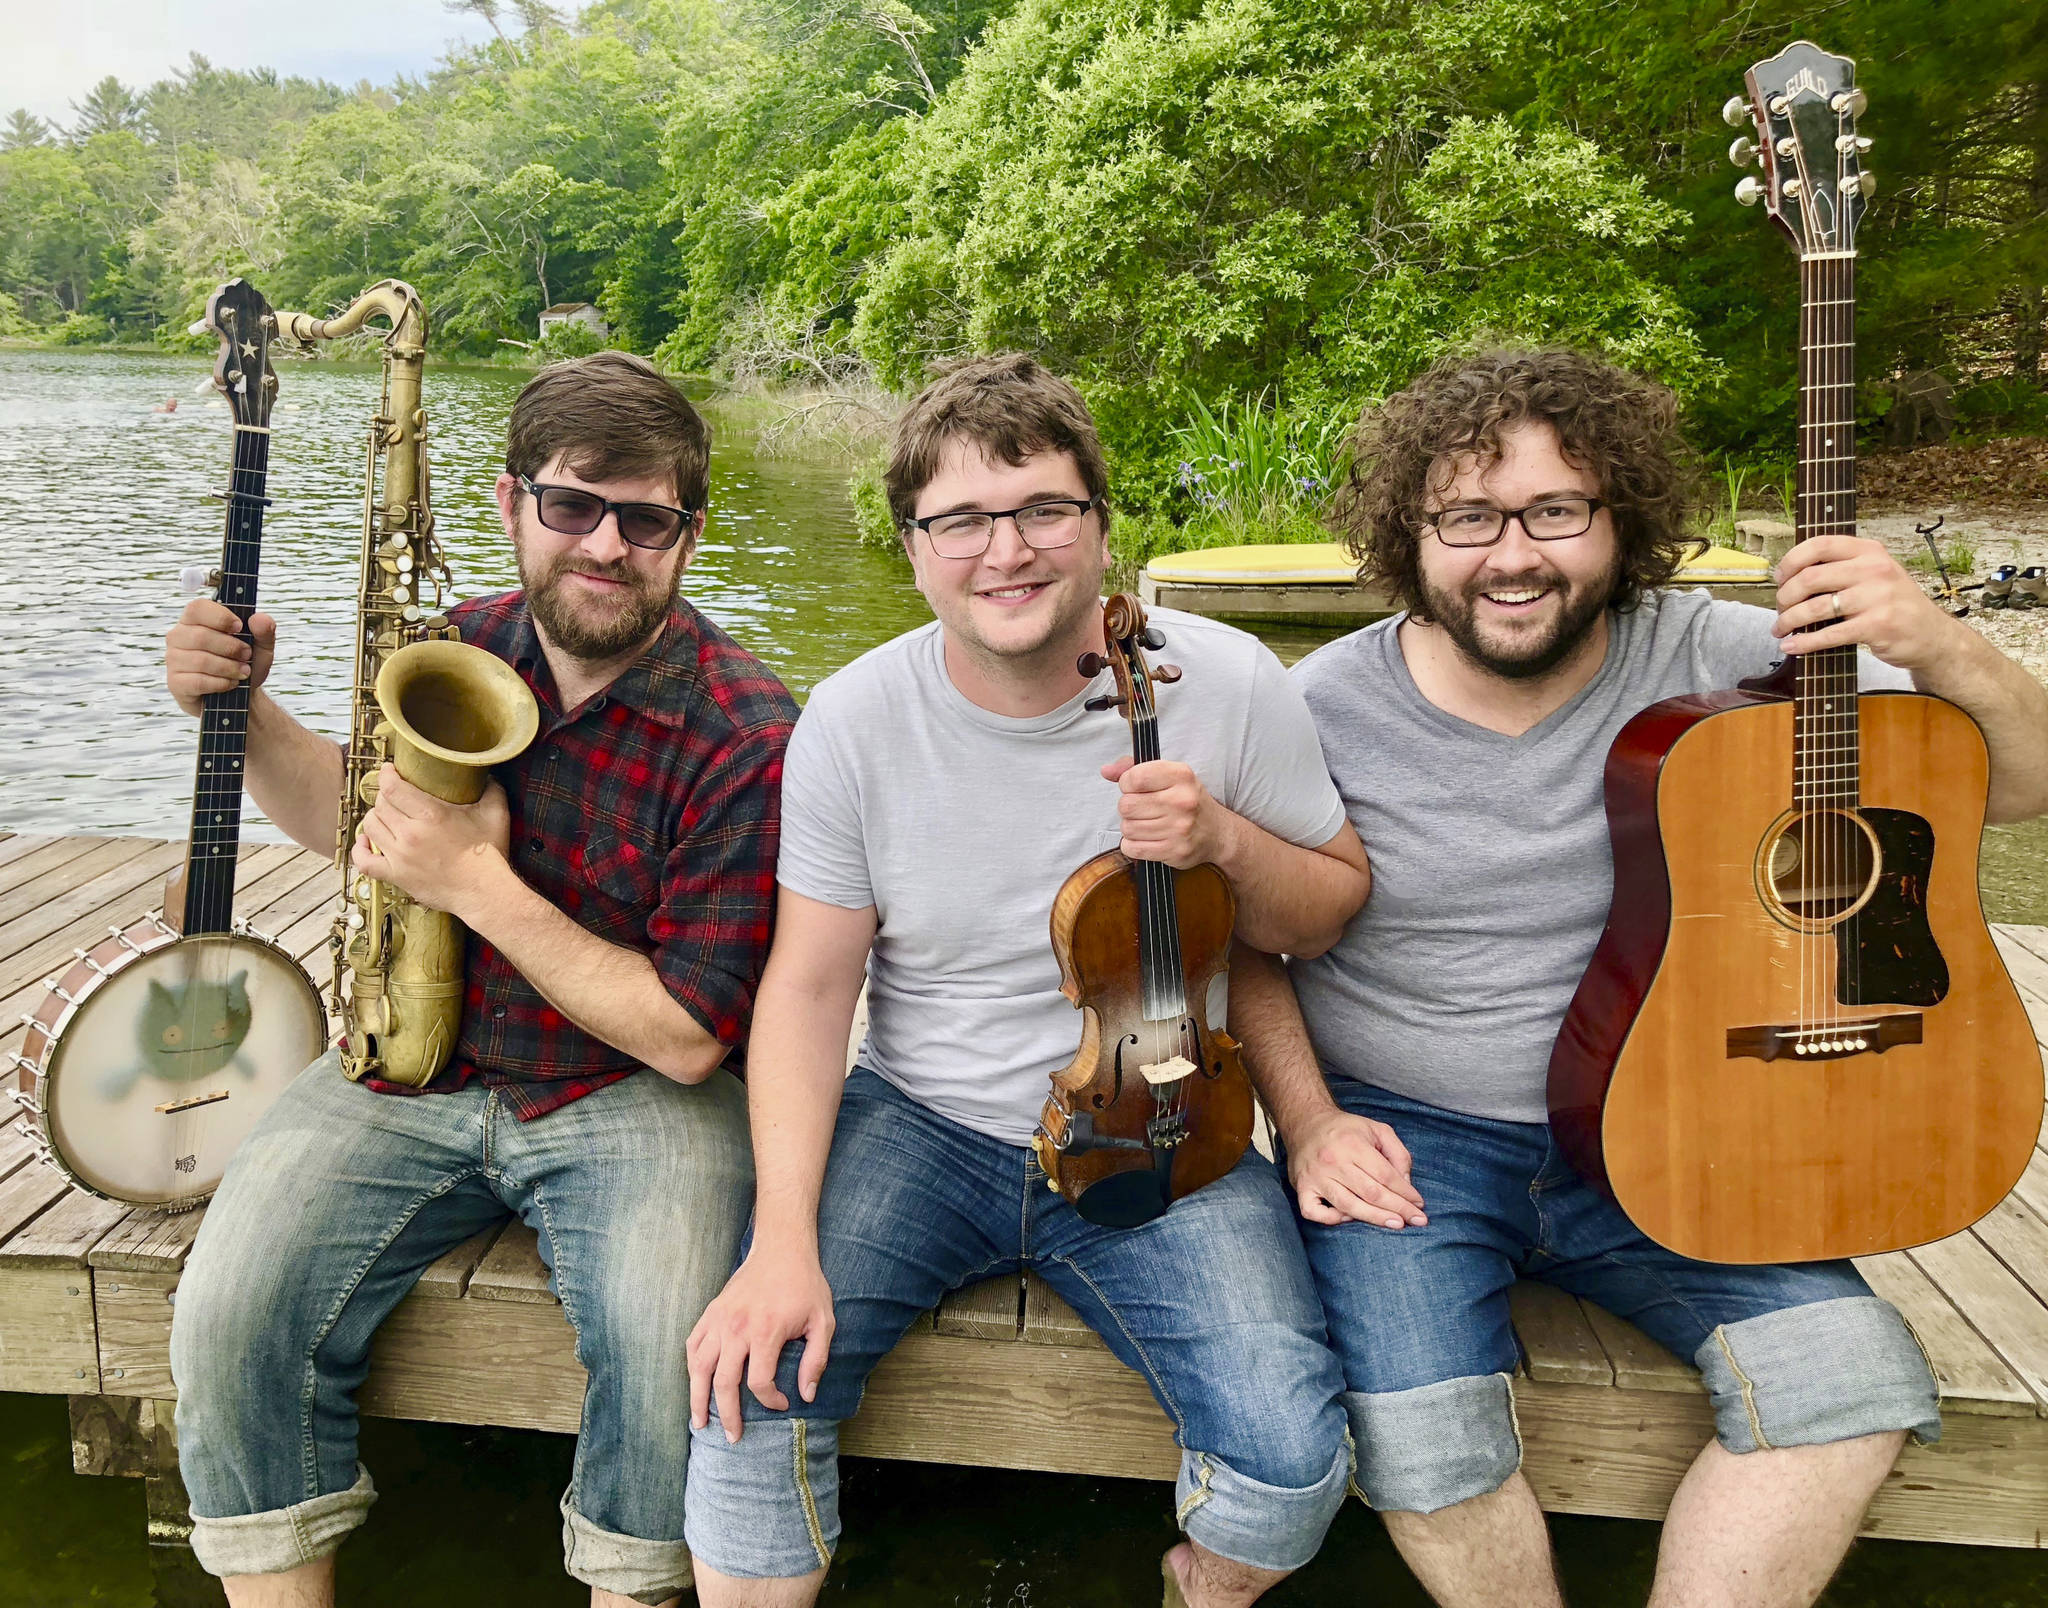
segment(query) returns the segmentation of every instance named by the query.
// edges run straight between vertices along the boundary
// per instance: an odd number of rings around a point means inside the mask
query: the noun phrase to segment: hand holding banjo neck
[[[203,698],[190,837],[185,865],[166,888],[166,908],[111,934],[45,985],[45,996],[32,1016],[10,1095],[28,1112],[41,1158],[86,1191],[122,1203],[178,1212],[208,1200],[234,1150],[275,1099],[326,1047],[326,1015],[316,988],[286,951],[237,923],[233,911],[250,694],[241,686]],[[267,482],[269,422],[277,382],[268,357],[276,322],[262,295],[241,279],[216,290],[202,325],[221,339],[214,379],[231,408],[233,442],[217,600],[234,612],[245,640],[256,593]]]

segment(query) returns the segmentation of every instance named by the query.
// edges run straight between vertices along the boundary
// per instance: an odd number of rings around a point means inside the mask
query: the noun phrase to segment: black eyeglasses
[[[1051,550],[1071,545],[1078,539],[1086,514],[1104,501],[1100,499],[1051,499],[1007,511],[958,511],[911,519],[910,526],[926,534],[937,556],[955,559],[976,558],[986,551],[992,540],[996,521],[1011,517],[1025,545],[1037,550]]]
[[[1492,545],[1502,537],[1509,519],[1518,519],[1529,539],[1536,541],[1560,540],[1584,534],[1590,527],[1594,512],[1607,506],[1602,499],[1582,497],[1551,498],[1513,511],[1482,505],[1459,505],[1425,516],[1441,541],[1453,547],[1482,547]]]
[[[581,488],[538,483],[522,475],[518,481],[534,498],[541,525],[560,534],[587,535],[599,527],[608,511],[616,515],[620,539],[637,548],[660,551],[673,547],[699,510],[645,502],[613,502]]]

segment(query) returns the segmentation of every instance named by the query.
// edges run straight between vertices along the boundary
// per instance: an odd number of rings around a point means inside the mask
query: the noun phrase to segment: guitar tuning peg
[[[1728,149],[1728,160],[1734,165],[1741,167],[1747,166],[1757,161],[1761,151],[1755,141],[1746,136],[1740,136],[1731,143]]]
[[[1868,109],[1868,96],[1860,87],[1834,95],[1830,102],[1830,108],[1839,115],[1860,116]]]
[[[1085,700],[1084,708],[1090,712],[1100,712],[1115,707],[1120,707],[1124,700],[1113,694],[1105,694]]]
[[[1747,206],[1758,204],[1764,193],[1764,186],[1758,178],[1750,176],[1739,181],[1734,191],[1735,199],[1741,204]]]
[[[1752,109],[1741,95],[1729,97],[1721,109],[1722,120],[1729,126],[1739,128],[1752,121],[1753,115]]]
[[[1092,679],[1107,666],[1108,661],[1101,653],[1090,651],[1081,654],[1076,661],[1076,667],[1079,674],[1086,678]]]
[[[1871,149],[1874,142],[1870,137],[1844,133],[1837,136],[1834,142],[1835,148],[1839,154],[1865,154]]]
[[[1147,626],[1138,636],[1137,641],[1146,649],[1156,651],[1165,645],[1166,639],[1163,632],[1157,626]]]
[[[1866,170],[1858,176],[1857,184],[1863,197],[1868,198],[1874,194],[1877,187],[1877,182],[1875,174]]]
[[[1161,664],[1153,667],[1150,673],[1153,681],[1169,685],[1179,681],[1183,673],[1180,667],[1168,664]]]

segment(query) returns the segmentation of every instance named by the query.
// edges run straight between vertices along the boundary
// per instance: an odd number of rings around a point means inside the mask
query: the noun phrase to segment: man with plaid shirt
[[[469,932],[462,1030],[448,1065],[422,1089],[346,1080],[332,1051],[293,1083],[240,1149],[204,1222],[178,1292],[172,1342],[182,1472],[192,1496],[195,1551],[237,1607],[332,1603],[333,1553],[376,1497],[356,1457],[355,1405],[374,1331],[432,1260],[512,1213],[536,1228],[589,1378],[572,1482],[562,1501],[566,1566],[600,1604],[672,1602],[691,1581],[682,1512],[689,1439],[685,1338],[732,1263],[750,1203],[751,1169],[744,1096],[733,1071],[770,933],[783,750],[796,710],[780,682],[677,594],[703,523],[709,432],[686,398],[641,359],[610,352],[544,370],[516,401],[497,498],[524,588],[451,611],[462,638],[514,666],[540,705],[539,734],[470,807],[437,801],[386,768],[351,855],[354,867],[462,920]],[[295,841],[324,853],[335,837],[343,753],[253,692],[247,790]],[[188,714],[212,691],[263,683],[275,652],[275,621],[258,613],[243,643],[226,608],[200,599],[168,634],[167,682]]]

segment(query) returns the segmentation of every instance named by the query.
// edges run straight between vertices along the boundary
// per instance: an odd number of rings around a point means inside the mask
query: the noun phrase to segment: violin
[[[1207,1020],[1212,984],[1226,975],[1235,916],[1234,894],[1226,875],[1212,863],[1181,870],[1111,850],[1090,859],[1067,877],[1054,902],[1050,933],[1062,976],[1061,990],[1083,1013],[1082,1043],[1071,1064],[1055,1074],[1032,1146],[1049,1181],[1088,1221],[1114,1227],[1136,1226],[1162,1215],[1172,1203],[1231,1171],[1250,1144],[1254,1101],[1237,1042]],[[1088,700],[1089,710],[1122,709],[1127,716],[1136,763],[1161,757],[1153,685],[1177,682],[1182,672],[1170,664],[1148,669],[1143,650],[1165,646],[1136,597],[1119,593],[1104,604],[1105,654],[1085,653],[1076,667],[1090,679],[1110,667],[1117,692]]]

